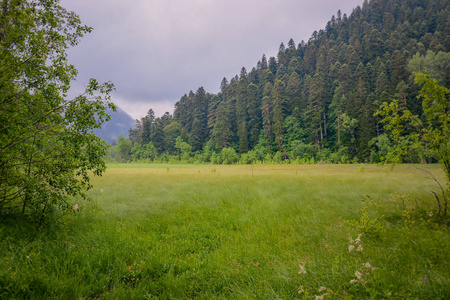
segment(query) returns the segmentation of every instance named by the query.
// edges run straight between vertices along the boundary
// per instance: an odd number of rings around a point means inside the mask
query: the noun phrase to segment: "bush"
[[[221,158],[221,159],[223,162],[223,164],[232,164],[236,163],[239,159],[239,157],[234,148],[223,148],[220,154]]]

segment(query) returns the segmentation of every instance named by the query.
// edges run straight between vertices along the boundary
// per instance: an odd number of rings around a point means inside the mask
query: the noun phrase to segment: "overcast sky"
[[[338,10],[349,15],[356,6],[362,4],[363,0],[170,0],[62,0],[60,5],[79,14],[83,23],[94,28],[93,32],[85,36],[79,45],[69,51],[69,60],[79,71],[78,81],[73,84],[73,91],[81,91],[90,78],[97,78],[100,82],[113,81],[117,90],[113,95],[113,101],[134,118],[142,118],[151,107],[158,117],[168,110],[172,114],[174,105],[184,94],[203,86],[207,92],[217,93],[223,76],[229,79],[238,74],[243,66],[250,71],[265,52],[267,58],[275,56],[282,41],[286,46],[291,37],[297,45],[301,40],[308,41],[314,30],[323,29],[328,21]]]

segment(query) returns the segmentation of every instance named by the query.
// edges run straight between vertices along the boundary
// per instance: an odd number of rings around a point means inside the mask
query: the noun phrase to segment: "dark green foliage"
[[[291,38],[286,46],[281,42],[276,57],[262,58],[250,72],[243,67],[240,73],[228,81],[225,77],[220,84],[220,93],[212,96],[201,89],[183,96],[175,106],[173,122],[181,124],[180,134],[199,154],[208,141],[215,144],[216,152],[231,146],[241,155],[262,146],[272,155],[277,151],[286,153],[283,158],[295,159],[291,152],[292,144],[296,139],[288,138],[286,130],[298,127],[304,143],[317,160],[334,161],[370,161],[380,149],[369,142],[380,137],[383,133],[382,125],[374,114],[381,103],[397,99],[401,105],[419,116],[423,116],[423,108],[417,99],[418,89],[413,83],[411,72],[427,66],[431,75],[448,87],[450,83],[449,75],[450,29],[450,1],[378,0],[364,2],[361,7],[356,7],[350,16],[338,12],[326,25],[325,29],[313,32],[308,42],[301,41],[297,46]],[[160,153],[169,149],[150,138]],[[144,128],[142,141],[146,142],[145,130],[146,122],[138,122],[135,127]],[[297,120],[296,126],[292,127],[292,120]],[[295,118],[287,121],[289,115]]]
[[[222,102],[219,106],[217,110],[217,120],[214,126],[213,133],[213,138],[215,142],[217,150],[220,150],[229,146],[234,132],[231,131],[231,124],[227,110],[227,102]]]

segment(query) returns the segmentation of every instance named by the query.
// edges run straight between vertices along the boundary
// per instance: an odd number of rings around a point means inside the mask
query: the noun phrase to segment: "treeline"
[[[216,94],[207,93],[203,87],[184,95],[176,104],[173,116],[168,113],[156,118],[151,108],[145,117],[136,121],[136,129],[129,130],[129,139],[120,138],[116,147],[110,153],[110,159],[122,161],[137,160],[169,162],[173,161],[227,163],[249,163],[257,161],[294,162],[377,162],[391,148],[391,142],[375,114],[381,103],[398,99],[403,107],[419,116],[423,115],[421,103],[417,98],[419,87],[413,84],[412,71],[426,68],[445,87],[450,87],[450,6],[448,0],[371,0],[366,0],[361,7],[357,6],[349,16],[338,11],[327,24],[325,28],[314,32],[308,41],[297,44],[291,39],[286,46],[281,43],[277,57],[268,57],[264,55],[249,72],[243,67],[240,73],[228,81],[225,77],[220,84],[220,92]],[[407,158],[411,163],[427,159],[418,149]]]

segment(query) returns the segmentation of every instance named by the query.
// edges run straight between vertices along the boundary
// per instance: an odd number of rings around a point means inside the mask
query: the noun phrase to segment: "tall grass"
[[[181,299],[185,298],[222,299],[309,299],[325,294],[325,298],[395,298],[450,299],[449,233],[447,227],[437,225],[428,214],[432,210],[433,198],[429,192],[436,189],[433,180],[425,178],[414,166],[403,165],[392,170],[371,165],[303,166],[204,166],[119,164],[111,166],[103,177],[94,179],[93,202],[73,201],[82,207],[61,220],[58,224],[38,233],[25,223],[11,219],[3,219],[0,228],[0,298],[113,299]],[[379,205],[369,209],[368,219],[375,219],[381,226],[376,230],[371,230],[362,217],[361,208],[368,205],[362,201],[368,194],[370,199],[379,198]],[[351,284],[354,275],[367,261],[373,266],[365,281]],[[363,252],[349,251],[349,236],[355,238],[360,232]],[[438,166],[426,166],[437,177],[444,181],[444,175]],[[300,265],[304,266],[306,274],[299,274]],[[320,287],[327,289],[319,293]]]

